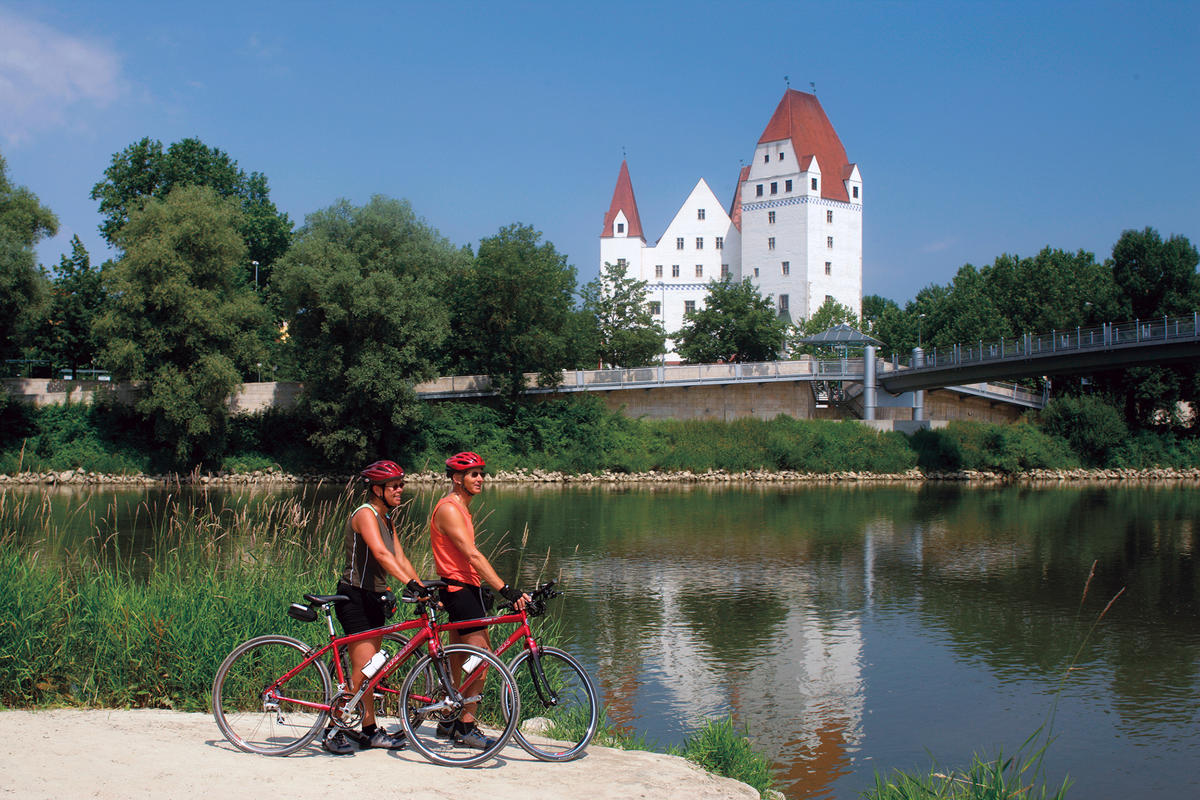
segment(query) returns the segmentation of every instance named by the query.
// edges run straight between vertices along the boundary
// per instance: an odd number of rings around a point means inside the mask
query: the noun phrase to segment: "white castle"
[[[771,297],[780,313],[797,322],[807,318],[831,298],[861,315],[862,283],[862,183],[857,165],[848,161],[844,148],[815,95],[787,90],[758,141],[751,164],[742,167],[733,199],[727,213],[704,179],[700,179],[659,239],[648,245],[641,223],[627,164],[623,160],[601,237],[600,263],[625,263],[629,275],[647,282],[647,303],[669,333],[682,328],[685,312],[704,306],[708,281],[726,276],[736,282],[749,277],[763,295]]]

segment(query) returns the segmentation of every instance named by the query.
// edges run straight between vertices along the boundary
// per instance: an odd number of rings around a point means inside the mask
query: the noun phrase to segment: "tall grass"
[[[324,629],[287,618],[285,608],[307,592],[331,592],[341,567],[343,534],[348,513],[359,497],[347,494],[334,501],[312,501],[305,496],[230,509],[191,500],[136,511],[154,522],[155,556],[136,553],[116,536],[98,527],[89,542],[55,558],[23,529],[36,527],[47,542],[64,522],[32,494],[0,493],[0,665],[0,707],[67,706],[209,710],[211,681],[220,662],[237,644],[259,634],[284,633],[314,644],[324,640]],[[767,763],[727,721],[706,726],[678,752],[709,769],[763,788],[769,786]],[[425,526],[430,509],[419,504],[401,507],[396,528],[402,547],[421,575],[434,574]],[[595,743],[649,750],[644,737],[618,730],[605,714]],[[567,647],[568,632],[552,617],[539,623],[537,634],[543,644]],[[519,571],[538,581],[545,563],[533,558]],[[496,631],[492,640],[499,643],[508,631]],[[503,544],[483,543],[495,552]]]

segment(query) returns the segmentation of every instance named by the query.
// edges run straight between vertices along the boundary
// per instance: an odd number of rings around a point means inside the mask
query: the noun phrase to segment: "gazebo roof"
[[[825,331],[800,339],[799,343],[824,346],[875,345],[882,345],[881,341],[861,332],[847,324],[841,323]]]

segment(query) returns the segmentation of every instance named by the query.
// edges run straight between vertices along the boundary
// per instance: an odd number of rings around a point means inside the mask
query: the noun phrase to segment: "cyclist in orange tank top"
[[[447,460],[447,474],[452,482],[451,491],[436,504],[430,522],[432,551],[439,576],[451,585],[438,591],[452,622],[481,618],[490,614],[491,592],[485,587],[490,587],[521,609],[530,601],[529,595],[511,587],[500,578],[488,560],[476,545],[474,528],[469,506],[472,499],[483,489],[485,461],[474,452],[462,452]],[[487,739],[474,722],[474,706],[467,706],[458,723],[439,723],[437,734],[451,739],[462,746],[487,749]],[[481,627],[449,632],[451,643],[464,643],[490,649],[487,627]],[[461,680],[462,656],[450,656],[455,682]],[[464,688],[464,694],[474,693]]]

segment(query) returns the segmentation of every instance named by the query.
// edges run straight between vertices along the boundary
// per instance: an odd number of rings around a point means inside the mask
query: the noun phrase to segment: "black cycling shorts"
[[[454,591],[450,591],[448,587],[439,588],[439,598],[448,614],[450,623],[481,618],[489,615],[492,602],[492,591],[487,588],[472,586],[458,588]],[[458,633],[464,634],[486,629],[486,626],[459,628]]]
[[[386,616],[385,609],[378,593],[350,585],[340,581],[337,586],[337,593],[351,598],[347,601],[341,601],[335,604],[335,612],[345,634],[349,635],[385,626]]]

